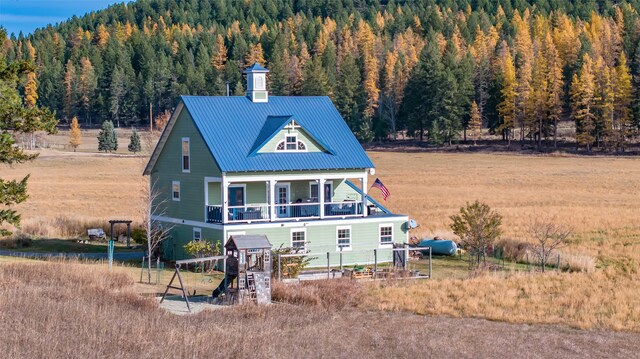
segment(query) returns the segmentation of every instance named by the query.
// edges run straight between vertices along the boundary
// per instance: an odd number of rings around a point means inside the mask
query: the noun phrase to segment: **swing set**
[[[174,273],[161,299],[160,304],[164,301],[169,289],[179,290],[182,297],[186,303],[188,309],[191,313],[191,309],[189,299],[190,296],[195,296],[198,288],[197,281],[195,283],[193,289],[193,294],[190,294],[180,273],[183,265],[187,273],[189,270],[189,265],[195,265],[196,273],[199,271],[203,274],[200,280],[202,284],[214,282],[210,275],[208,281],[206,278],[205,273],[212,274],[218,261],[222,260],[223,276],[223,281],[226,281],[226,262],[227,256],[212,256],[210,257],[196,258],[176,261]],[[173,284],[177,277],[177,279],[179,286]]]

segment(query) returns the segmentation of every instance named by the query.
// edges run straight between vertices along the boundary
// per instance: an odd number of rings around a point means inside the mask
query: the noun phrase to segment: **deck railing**
[[[290,203],[286,204],[279,204],[273,205],[274,209],[274,217],[273,221],[281,221],[301,219],[316,219],[321,218],[320,207],[320,203]],[[227,222],[231,223],[242,222],[270,221],[271,207],[269,204],[250,204],[242,206],[228,206]],[[355,217],[363,215],[363,207],[361,201],[343,201],[341,202],[330,202],[324,204],[324,214],[325,218]],[[207,205],[207,222],[214,223],[223,223],[222,205]]]

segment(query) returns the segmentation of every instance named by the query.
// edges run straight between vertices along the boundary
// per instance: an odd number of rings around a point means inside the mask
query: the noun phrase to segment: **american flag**
[[[374,187],[380,189],[382,193],[383,198],[386,202],[386,199],[390,196],[390,192],[389,191],[379,179],[377,177],[372,186],[372,188]]]

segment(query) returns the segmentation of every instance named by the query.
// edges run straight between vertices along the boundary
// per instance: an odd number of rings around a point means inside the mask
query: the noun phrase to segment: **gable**
[[[220,172],[219,167],[212,156],[204,140],[199,132],[186,108],[181,103],[171,116],[156,146],[144,171],[144,175],[149,175],[154,172],[161,171],[165,173],[181,173],[182,138],[189,138],[191,155],[192,167],[206,169],[206,173],[210,176]]]
[[[222,172],[282,171],[364,169],[375,167],[328,97],[290,97],[270,96],[269,101],[264,103],[254,103],[246,97],[235,96],[183,96],[182,100]],[[275,134],[275,130],[284,125],[288,117],[295,119],[303,127],[305,139],[320,151],[310,152],[282,152],[264,153],[257,150],[280,134],[280,130]],[[269,119],[280,119],[272,123],[267,123]],[[265,136],[273,129],[272,136]]]
[[[330,152],[321,145],[301,127],[298,127],[293,129],[289,128],[284,128],[280,130],[267,142],[256,153],[273,153],[278,152],[277,148],[278,144],[283,143],[287,135],[295,135],[298,141],[303,143],[305,147],[305,152]]]

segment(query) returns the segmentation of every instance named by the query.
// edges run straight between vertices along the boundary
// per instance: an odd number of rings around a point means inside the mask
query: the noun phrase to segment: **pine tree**
[[[631,109],[633,98],[632,78],[627,63],[626,57],[623,51],[618,59],[618,64],[615,69],[614,78],[614,116],[613,130],[616,134],[616,148],[624,150],[625,143],[631,126]]]
[[[91,62],[88,57],[83,57],[80,61],[81,70],[78,83],[78,91],[80,95],[80,99],[82,104],[87,122],[91,125],[91,114],[92,106],[95,100],[94,97],[97,85],[97,81],[93,64]]]
[[[70,134],[69,143],[75,152],[82,142],[81,135],[81,130],[77,117],[73,117],[70,127]]]
[[[68,60],[66,64],[66,69],[64,77],[65,94],[64,99],[64,113],[67,119],[74,117],[76,112],[77,102],[77,84],[76,69],[74,65],[71,60]]]
[[[112,75],[110,87],[109,87],[111,96],[110,103],[110,112],[116,121],[117,127],[120,127],[120,116],[122,108],[122,103],[126,93],[125,82],[126,78],[124,73],[117,65],[114,70]]]
[[[141,151],[140,137],[139,136],[135,128],[134,128],[130,137],[130,142],[128,146],[128,150],[129,152],[133,152],[134,154]]]
[[[51,133],[55,132],[57,122],[49,110],[35,106],[28,108],[22,102],[18,89],[20,83],[27,74],[36,71],[32,64],[21,61],[6,64],[5,54],[0,54],[0,99],[0,144],[0,163],[9,165],[26,162],[36,158],[38,154],[26,154],[18,147],[14,146],[14,135],[41,130]],[[4,227],[5,223],[14,227],[19,227],[21,216],[12,206],[22,203],[28,198],[27,186],[29,174],[20,180],[6,180],[0,179],[0,202],[4,208],[0,209],[0,236],[10,235],[10,230]],[[6,33],[0,28],[0,38],[6,39]],[[25,128],[25,123],[30,124]]]
[[[514,63],[510,53],[508,49],[504,49],[504,56],[501,61],[501,71],[502,87],[501,91],[502,99],[498,106],[498,112],[502,121],[501,125],[498,127],[498,131],[503,132],[508,141],[510,147],[514,129],[516,124],[517,110],[517,88],[516,75]]]
[[[477,141],[480,137],[482,120],[477,104],[474,100],[471,107],[471,111],[469,125],[469,129],[474,142],[474,146],[477,145]]]
[[[98,151],[113,152],[117,150],[118,146],[117,136],[112,121],[104,121],[101,129],[98,135]]]
[[[595,86],[593,68],[593,62],[587,53],[583,58],[583,63],[579,73],[574,74],[571,85],[571,100],[572,116],[576,123],[576,140],[578,144],[586,146],[588,152],[591,150],[591,146],[595,140],[595,133],[594,96]]]

